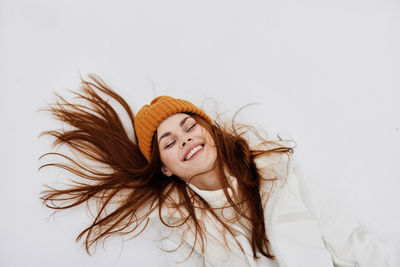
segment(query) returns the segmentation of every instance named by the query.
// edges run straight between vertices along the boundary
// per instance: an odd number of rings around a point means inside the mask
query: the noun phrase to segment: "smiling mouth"
[[[187,161],[188,160],[200,150],[204,147],[204,144],[201,144],[195,147],[188,153],[184,159],[184,161]]]

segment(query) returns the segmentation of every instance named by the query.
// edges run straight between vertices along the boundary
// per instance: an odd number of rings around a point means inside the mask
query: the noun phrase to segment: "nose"
[[[182,142],[181,147],[182,148],[189,142],[193,139],[192,138],[188,138],[186,141]]]

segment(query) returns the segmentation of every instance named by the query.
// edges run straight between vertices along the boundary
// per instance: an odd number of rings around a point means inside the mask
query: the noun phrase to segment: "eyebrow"
[[[192,117],[188,116],[184,118],[180,121],[179,126],[182,127],[186,121],[190,118]],[[158,142],[160,143],[162,139],[163,138],[168,136],[171,135],[171,132],[167,132],[165,133],[159,138]]]

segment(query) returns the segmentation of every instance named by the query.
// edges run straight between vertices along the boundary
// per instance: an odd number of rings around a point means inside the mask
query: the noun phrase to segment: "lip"
[[[200,142],[199,142],[195,144],[194,144],[186,149],[186,150],[182,159],[182,161],[186,161],[185,159],[187,155],[188,155],[191,150],[199,145],[201,145],[204,149],[204,143]]]

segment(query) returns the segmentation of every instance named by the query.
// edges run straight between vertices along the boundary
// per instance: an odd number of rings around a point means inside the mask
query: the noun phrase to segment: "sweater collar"
[[[205,200],[206,200],[211,207],[214,208],[222,207],[228,202],[224,193],[224,189],[210,190],[203,190],[190,183],[187,183],[187,185]],[[228,180],[235,191],[237,191],[237,179],[231,175],[227,176]],[[227,189],[228,193],[231,198],[234,198],[234,194],[232,189],[229,186]]]

